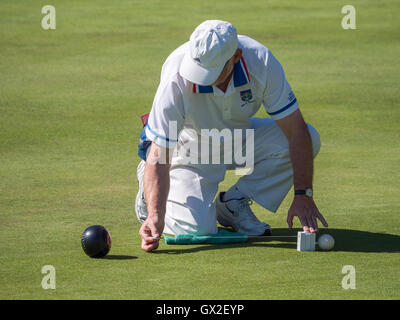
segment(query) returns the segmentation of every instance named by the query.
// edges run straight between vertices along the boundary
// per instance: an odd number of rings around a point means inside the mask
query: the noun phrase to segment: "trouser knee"
[[[312,125],[308,124],[307,124],[309,132],[311,137],[312,143],[313,152],[313,156],[316,157],[319,152],[321,147],[321,143],[320,136],[318,132]]]

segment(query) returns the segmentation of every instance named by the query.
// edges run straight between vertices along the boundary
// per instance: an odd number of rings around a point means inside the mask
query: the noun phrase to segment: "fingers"
[[[310,227],[309,232],[314,233],[318,232],[318,224],[316,219],[315,216],[312,216],[308,218],[309,225]]]
[[[303,231],[308,232],[315,232],[315,228],[317,228],[316,223],[315,225],[312,219],[312,218],[313,217],[308,214],[304,214],[304,211],[298,212],[297,212],[290,210],[288,214],[287,221],[289,228],[291,229],[293,225],[293,220],[294,216],[298,217],[303,228]]]
[[[153,240],[152,231],[148,224],[145,221],[139,231],[139,234],[144,241],[149,242]]]
[[[314,233],[318,232],[318,225],[316,217],[310,212],[307,212],[305,215],[303,212],[295,215],[299,216],[298,217],[303,228],[303,231],[307,232]],[[288,214],[287,223],[288,221],[289,228],[291,228],[293,224],[293,219],[294,215],[292,214]]]
[[[298,217],[302,226],[303,226],[303,231],[308,232],[310,232],[310,229],[307,217],[305,215],[301,214],[299,214]]]
[[[148,252],[154,250],[158,248],[159,244],[159,238],[154,238],[150,237],[152,238],[142,238],[142,243],[141,247],[143,250]]]
[[[154,250],[158,248],[159,244],[159,240],[155,239],[151,242],[146,242],[146,241],[142,239],[142,243],[141,247],[144,251],[149,252]]]
[[[142,243],[141,247],[143,250],[148,252],[157,249],[159,245],[159,241],[160,235],[155,226],[152,224],[145,221],[139,231],[139,233],[142,239]]]
[[[328,227],[328,224],[321,213],[318,211],[318,214],[317,212],[316,216],[321,222],[324,226],[324,227]]]
[[[316,217],[310,213],[308,215],[304,216],[299,216],[299,219],[303,227],[303,231],[307,232],[314,233],[318,232],[318,223]]]
[[[324,227],[328,227],[328,224],[321,213],[320,213],[318,209],[313,201],[305,201],[301,198],[295,198],[290,209],[289,210],[287,218],[287,222],[290,229],[293,225],[293,220],[294,216],[298,217],[303,228],[303,231],[308,232],[315,233],[319,231],[318,223],[318,219],[322,223]]]

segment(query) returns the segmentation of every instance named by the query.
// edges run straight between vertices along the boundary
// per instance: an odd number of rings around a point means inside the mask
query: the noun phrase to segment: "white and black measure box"
[[[316,234],[302,231],[303,232],[298,232],[297,241],[297,251],[315,251],[316,238]]]

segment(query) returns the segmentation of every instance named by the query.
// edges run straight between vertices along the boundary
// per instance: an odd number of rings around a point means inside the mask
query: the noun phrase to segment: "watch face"
[[[313,192],[312,189],[306,189],[306,194],[308,197],[312,197],[313,196]]]

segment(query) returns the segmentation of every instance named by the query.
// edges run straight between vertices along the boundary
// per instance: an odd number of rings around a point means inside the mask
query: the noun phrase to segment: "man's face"
[[[234,68],[235,63],[237,63],[240,59],[242,54],[242,50],[241,49],[237,49],[235,53],[232,57],[232,58],[227,61],[222,71],[217,79],[212,85],[217,86],[222,84],[226,81],[232,76]]]
[[[230,75],[232,74],[234,67],[234,57],[231,58],[231,59],[227,61],[221,73],[217,79],[212,85],[217,86],[225,82]]]

